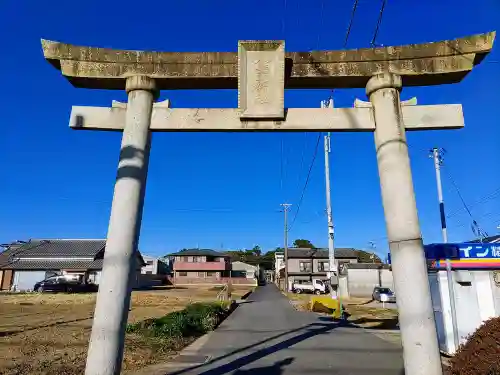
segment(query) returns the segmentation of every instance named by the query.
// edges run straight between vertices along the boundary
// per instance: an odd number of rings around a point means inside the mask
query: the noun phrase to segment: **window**
[[[178,276],[184,277],[187,276],[187,272],[183,271],[179,272],[178,271]]]
[[[148,261],[146,261],[146,265],[153,265],[154,263],[154,261],[150,260]]]
[[[198,272],[198,277],[203,278],[205,278],[205,272]]]
[[[329,261],[319,261],[318,264],[318,271],[320,272],[324,272],[329,271]]]
[[[211,271],[207,271],[207,277],[214,277],[216,276],[216,272]]]
[[[299,272],[312,272],[312,265],[311,261],[300,261],[299,264]]]

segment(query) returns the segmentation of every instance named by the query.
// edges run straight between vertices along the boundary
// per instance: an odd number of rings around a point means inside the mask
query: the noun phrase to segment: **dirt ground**
[[[90,335],[95,299],[94,294],[1,294],[0,299],[0,374],[10,375],[33,374],[83,374],[88,341]],[[215,300],[219,291],[209,287],[182,287],[147,291],[134,291],[132,295],[131,311],[129,313],[129,322],[135,322],[149,318],[159,317],[173,311],[182,309],[190,303]],[[187,343],[174,343],[166,351],[164,343],[156,343],[135,335],[127,335],[124,362],[124,370],[138,368],[167,358],[175,353],[175,346],[181,346]],[[251,287],[236,287],[233,291],[233,298],[237,298],[251,290]]]
[[[387,330],[399,330],[397,310],[392,306],[389,308],[384,308],[380,305],[374,305],[370,298],[351,298],[349,299],[343,299],[342,303],[348,316],[347,320],[351,323],[364,328]],[[308,311],[310,307],[309,303],[313,295],[309,294],[300,294],[288,293],[287,295],[293,305],[299,310]]]

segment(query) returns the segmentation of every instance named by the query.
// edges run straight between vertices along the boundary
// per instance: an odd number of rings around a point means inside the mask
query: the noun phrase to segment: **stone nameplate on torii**
[[[238,98],[239,108],[169,108],[169,102],[154,103],[150,127],[150,131],[328,131],[371,132],[376,130],[370,103],[357,101],[354,108],[284,108],[285,70],[283,41],[240,41],[238,53]],[[456,129],[464,126],[461,104],[416,106],[414,101],[408,103],[402,102],[403,121],[407,130]],[[111,108],[99,107],[73,106],[70,119],[70,127],[77,129],[108,130],[122,131],[125,125],[126,105],[114,102]]]

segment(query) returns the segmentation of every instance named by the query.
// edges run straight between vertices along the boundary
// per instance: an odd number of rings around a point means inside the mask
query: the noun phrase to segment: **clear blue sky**
[[[112,99],[126,100],[124,92],[97,91],[73,88],[42,56],[40,38],[93,46],[171,51],[236,51],[238,39],[286,39],[286,50],[341,49],[352,7],[352,0],[210,1],[203,0],[154,2],[120,1],[50,2],[5,0],[0,3],[0,34],[2,38],[1,77],[2,81],[0,138],[2,182],[0,186],[0,242],[32,238],[102,238],[106,235],[121,135],[117,133],[72,131],[67,127],[71,105],[110,105]],[[161,255],[184,247],[249,248],[256,244],[267,250],[282,244],[283,220],[279,204],[285,201],[293,204],[290,217],[294,215],[314,149],[316,133],[270,134],[171,133],[154,135],[140,245],[144,253]],[[500,59],[498,48],[461,83],[448,86],[404,89],[402,99],[417,96],[420,104],[461,103],[464,109],[466,128],[458,131],[429,131],[408,134],[418,209],[425,243],[440,241],[440,229],[433,164],[427,151],[436,144],[447,149],[446,168],[454,179],[480,225],[492,235],[500,223],[500,120],[498,87],[500,71]],[[387,251],[386,235],[374,149],[373,134],[344,134],[333,134],[331,156],[333,207],[337,246],[365,248],[372,239],[382,255]],[[468,2],[422,0],[417,2],[388,0],[377,41],[380,45],[394,45],[450,39],[500,28],[500,3],[496,0]],[[319,153],[300,212],[289,238],[307,238],[319,247],[327,244],[323,166],[323,155]],[[161,99],[170,98],[174,107],[236,107],[236,91],[163,91]],[[380,1],[360,0],[347,48],[367,47],[371,41],[380,6]],[[452,242],[472,238],[470,222],[449,179],[443,176],[445,198],[449,214],[449,233]],[[315,107],[330,94],[327,90],[286,92],[286,107]],[[335,106],[350,107],[356,97],[367,99],[363,90],[340,90],[335,92]],[[283,174],[281,179],[281,144],[283,140]]]

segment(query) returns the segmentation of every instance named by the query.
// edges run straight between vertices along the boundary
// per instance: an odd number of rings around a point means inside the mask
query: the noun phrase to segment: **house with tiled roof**
[[[0,282],[1,290],[14,290],[19,291],[32,290],[35,283],[53,275],[61,275],[68,274],[79,275],[99,285],[101,275],[106,244],[106,240],[100,239],[33,239],[28,241],[19,241],[3,246],[7,249],[0,254]],[[137,250],[136,257],[136,271],[135,282],[138,282],[141,269],[145,264],[141,254]]]

